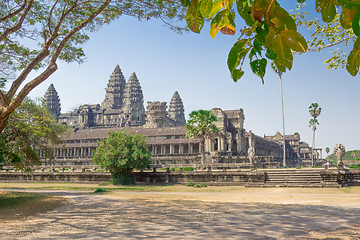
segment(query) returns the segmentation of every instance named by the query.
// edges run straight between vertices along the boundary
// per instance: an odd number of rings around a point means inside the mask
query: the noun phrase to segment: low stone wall
[[[153,185],[172,184],[186,184],[191,180],[197,183],[205,182],[209,185],[228,185],[254,187],[332,187],[355,186],[360,186],[360,170],[262,170],[260,171],[204,171],[182,172],[135,172],[134,175],[137,184]],[[0,182],[63,182],[86,183],[97,183],[110,181],[110,174],[103,172],[36,172],[31,174],[27,173],[13,172],[4,172],[0,174]]]

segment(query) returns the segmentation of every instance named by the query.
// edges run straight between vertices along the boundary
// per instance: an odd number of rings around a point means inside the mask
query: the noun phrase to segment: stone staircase
[[[245,187],[290,187],[313,188],[322,188],[326,187],[337,188],[342,187],[342,185],[338,183],[337,175],[326,172],[323,170],[312,169],[308,170],[264,170],[264,182],[249,182]]]

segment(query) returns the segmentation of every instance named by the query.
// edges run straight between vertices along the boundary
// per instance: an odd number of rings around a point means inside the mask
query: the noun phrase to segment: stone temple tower
[[[125,87],[125,79],[123,75],[119,66],[120,65],[116,65],[115,69],[110,77],[108,85],[107,85],[105,98],[101,105],[102,108],[107,109],[121,109],[123,105],[123,95]]]
[[[56,118],[60,115],[61,111],[61,106],[59,97],[57,92],[55,89],[53,84],[51,84],[47,90],[44,96],[45,105],[49,110],[50,114]]]
[[[125,87],[124,93],[123,110],[125,119],[126,119],[131,126],[144,125],[145,123],[145,110],[143,100],[143,95],[141,87],[139,82],[135,73],[133,72],[128,81]]]
[[[186,122],[184,112],[184,108],[183,103],[178,92],[176,90],[170,102],[169,109],[168,108],[169,116],[170,118],[175,121],[175,125],[178,126],[182,126],[186,124]]]

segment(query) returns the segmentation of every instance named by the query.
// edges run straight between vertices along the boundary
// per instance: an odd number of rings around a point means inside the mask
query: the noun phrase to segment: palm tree
[[[321,109],[318,104],[319,103],[312,103],[309,107],[309,112],[312,117],[309,121],[309,127],[312,127],[313,135],[312,148],[311,152],[311,156],[312,166],[314,165],[314,159],[313,155],[314,155],[313,149],[315,148],[315,137],[316,125],[319,125],[318,119],[317,118],[320,114],[321,113]]]
[[[328,153],[329,155],[330,150],[329,146],[328,148],[327,146],[325,150],[328,156]]]
[[[286,150],[285,133],[285,125],[284,110],[283,95],[282,80],[281,75],[282,77],[282,73],[278,68],[274,62],[273,61],[271,65],[273,69],[278,75],[280,80],[281,99],[282,110],[282,114],[283,132],[283,166],[286,167]]]
[[[216,127],[214,123],[217,119],[210,110],[200,110],[196,111],[192,111],[189,116],[191,117],[186,125],[187,130],[186,137],[189,138],[200,138],[201,156],[201,164],[205,164],[205,142],[206,138],[212,137],[215,133],[219,132],[218,128]]]

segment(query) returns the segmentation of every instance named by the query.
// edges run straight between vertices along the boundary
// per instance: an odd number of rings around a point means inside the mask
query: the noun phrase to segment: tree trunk
[[[313,167],[314,165],[314,156],[315,140],[315,133],[316,127],[314,124],[313,129],[313,138],[312,142],[311,155],[311,161]]]
[[[204,136],[201,140],[200,146],[201,148],[201,164],[205,164],[205,138]]]
[[[284,110],[283,95],[283,91],[281,75],[279,75],[280,81],[281,97],[282,113],[283,130],[283,166],[286,167],[286,150],[285,133],[285,125]]]

